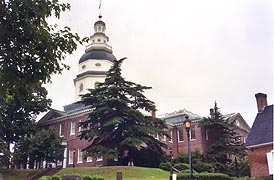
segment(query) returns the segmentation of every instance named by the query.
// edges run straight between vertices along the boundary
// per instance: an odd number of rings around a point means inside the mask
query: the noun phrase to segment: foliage
[[[62,64],[66,54],[70,54],[77,48],[77,42],[81,42],[79,35],[71,33],[70,28],[66,27],[62,29],[57,30],[57,25],[49,25],[47,20],[51,15],[60,18],[60,13],[70,9],[70,4],[58,3],[58,0],[42,0],[38,1],[26,0],[1,0],[0,9],[0,101],[0,135],[6,144],[17,143],[23,137],[27,136],[38,114],[47,110],[51,103],[47,96],[47,91],[41,84],[51,81],[51,74],[61,73],[63,69],[68,69],[68,65]],[[6,150],[9,151],[9,145]]]
[[[55,175],[51,177],[50,180],[61,180],[61,177],[56,175]]]
[[[181,171],[184,170],[189,170],[190,168],[189,164],[182,163],[178,163],[174,165],[174,169],[175,168]]]
[[[84,177],[83,175],[83,180],[92,180],[92,177],[89,175],[85,175]]]
[[[51,178],[51,176],[42,176],[42,177],[37,180],[50,180]]]
[[[215,105],[214,109],[211,109],[212,111],[211,117],[203,118],[203,121],[200,122],[199,126],[204,127],[208,130],[209,142],[207,152],[205,158],[207,162],[213,165],[214,171],[219,172],[226,172],[226,163],[232,161],[228,157],[228,155],[233,155],[239,157],[244,157],[246,154],[244,147],[243,142],[237,140],[241,137],[235,132],[236,128],[233,122],[228,122],[228,119],[223,116],[220,112],[215,101]]]
[[[171,169],[170,164],[171,163],[163,162],[165,163],[160,163],[159,168],[166,171],[170,171],[170,167]]]
[[[213,168],[212,164],[205,162],[205,159],[201,153],[197,150],[196,149],[193,153],[192,151],[192,163],[193,169],[194,169],[198,172],[213,172]],[[189,157],[187,153],[180,153],[175,160],[175,163],[180,163],[189,164]]]
[[[144,148],[149,151],[164,155],[162,148],[167,146],[153,137],[156,134],[169,137],[168,133],[164,130],[168,128],[163,120],[148,115],[144,115],[141,111],[151,112],[156,110],[154,103],[146,98],[143,94],[144,90],[150,89],[152,88],[144,86],[125,80],[121,75],[121,71],[120,66],[125,58],[123,59],[114,61],[114,64],[110,70],[104,83],[99,83],[95,89],[89,89],[90,92],[82,96],[80,103],[90,107],[91,111],[87,120],[79,124],[86,130],[81,133],[80,138],[83,139],[90,140],[91,144],[86,148],[88,155],[95,156],[102,153],[105,154],[108,159],[113,159],[118,157],[118,161],[121,166],[122,162],[122,157],[126,151],[131,156]]]
[[[43,129],[37,132],[34,136],[27,138],[15,147],[15,152],[14,157],[16,161],[14,162],[16,163],[20,163],[27,161],[26,157],[27,158],[29,158],[28,164],[29,163],[30,164],[30,168],[33,168],[34,161],[36,160],[36,162],[41,162],[41,160],[45,160],[47,162],[57,163],[58,160],[63,160],[63,158],[64,146],[60,144],[62,143],[62,139],[58,136],[54,128],[50,128],[48,129]]]
[[[200,180],[231,180],[233,179],[228,176],[228,175],[220,173],[195,173],[194,175],[195,179]],[[188,173],[179,173],[177,177],[177,180],[189,180],[189,178],[190,174]]]
[[[247,158],[236,158],[237,162],[237,164],[235,160],[230,162],[231,163],[227,163],[226,166],[227,167],[226,170],[227,170],[226,173],[227,174],[231,176],[236,176],[238,175],[239,177],[250,176],[250,170],[249,163]]]

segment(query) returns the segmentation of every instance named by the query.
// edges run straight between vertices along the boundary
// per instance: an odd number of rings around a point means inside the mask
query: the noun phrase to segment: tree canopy
[[[199,125],[206,128],[208,132],[209,143],[206,155],[206,161],[214,165],[214,171],[225,172],[226,168],[226,164],[232,160],[229,158],[229,155],[241,157],[245,156],[245,152],[243,142],[239,141],[239,136],[235,131],[237,128],[233,122],[228,122],[229,119],[224,117],[220,112],[216,102],[215,103],[214,109],[212,109],[211,117],[203,118]]]
[[[80,124],[85,129],[80,136],[83,139],[91,140],[91,144],[86,149],[88,155],[92,155],[105,154],[108,159],[118,158],[120,163],[126,152],[133,157],[134,152],[147,149],[153,152],[163,153],[162,147],[166,147],[165,144],[155,139],[153,135],[169,136],[165,130],[167,127],[165,123],[162,119],[155,118],[149,115],[145,115],[141,111],[150,113],[155,110],[155,104],[144,96],[144,90],[152,89],[133,82],[127,81],[121,76],[121,70],[120,66],[125,58],[115,61],[106,78],[104,83],[99,83],[95,89],[90,89],[88,94],[82,95],[82,100],[80,101],[91,109],[88,119]]]
[[[42,85],[47,82],[50,82],[52,74],[61,73],[63,69],[70,68],[62,62],[67,54],[71,54],[77,47],[77,43],[81,41],[78,35],[71,32],[69,27],[60,28],[55,25],[48,24],[48,18],[52,16],[59,18],[62,12],[70,9],[70,4],[60,3],[56,0],[41,0],[37,1],[29,0],[1,0],[0,3],[0,91],[0,135],[6,144],[15,143],[28,133],[30,128],[34,122],[36,117],[39,113],[47,110],[51,103],[51,100],[47,98],[47,91]]]

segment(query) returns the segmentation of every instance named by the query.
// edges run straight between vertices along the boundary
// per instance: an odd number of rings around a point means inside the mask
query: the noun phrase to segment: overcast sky
[[[179,110],[184,108],[201,116],[208,116],[210,108],[217,102],[222,114],[239,112],[251,127],[257,113],[255,94],[259,92],[268,94],[268,103],[273,105],[273,31],[272,0],[144,0],[133,1],[125,0],[102,0],[102,19],[106,24],[106,33],[110,39],[109,45],[113,46],[113,53],[117,59],[127,57],[122,66],[122,75],[128,80],[154,88],[146,92],[147,97],[156,103],[159,115]],[[59,21],[55,21],[61,26],[66,25],[83,37],[92,35],[94,22],[98,20],[99,8],[99,0],[62,0],[71,4],[71,11],[64,13]],[[71,55],[67,56],[65,63],[72,68],[68,71],[64,71],[62,75],[55,75],[51,84],[46,85],[50,97],[53,101],[52,108],[63,110],[63,106],[72,103],[74,99],[74,86],[73,81],[77,73],[78,62],[85,49],[85,44],[78,47],[77,51]]]

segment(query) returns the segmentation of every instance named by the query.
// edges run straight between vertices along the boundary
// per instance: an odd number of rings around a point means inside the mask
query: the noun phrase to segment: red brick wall
[[[267,158],[266,153],[270,152],[273,148],[273,143],[272,145],[262,146],[248,149],[247,154],[248,152],[248,159],[250,164],[251,176],[253,178],[259,178],[268,177],[269,175],[267,162]]]

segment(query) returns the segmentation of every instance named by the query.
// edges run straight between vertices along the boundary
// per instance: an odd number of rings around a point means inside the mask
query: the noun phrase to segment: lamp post
[[[170,157],[170,180],[172,180],[173,170],[172,159],[173,161],[173,151],[172,146],[169,147]]]
[[[190,138],[191,120],[190,122],[188,115],[187,117],[186,115],[184,123],[186,130],[187,133],[188,147],[189,163],[190,167],[190,175],[189,179],[191,180],[195,179],[193,178],[192,165],[192,155],[191,151]]]
[[[74,149],[73,152],[73,169],[75,166],[75,159],[76,149]]]

